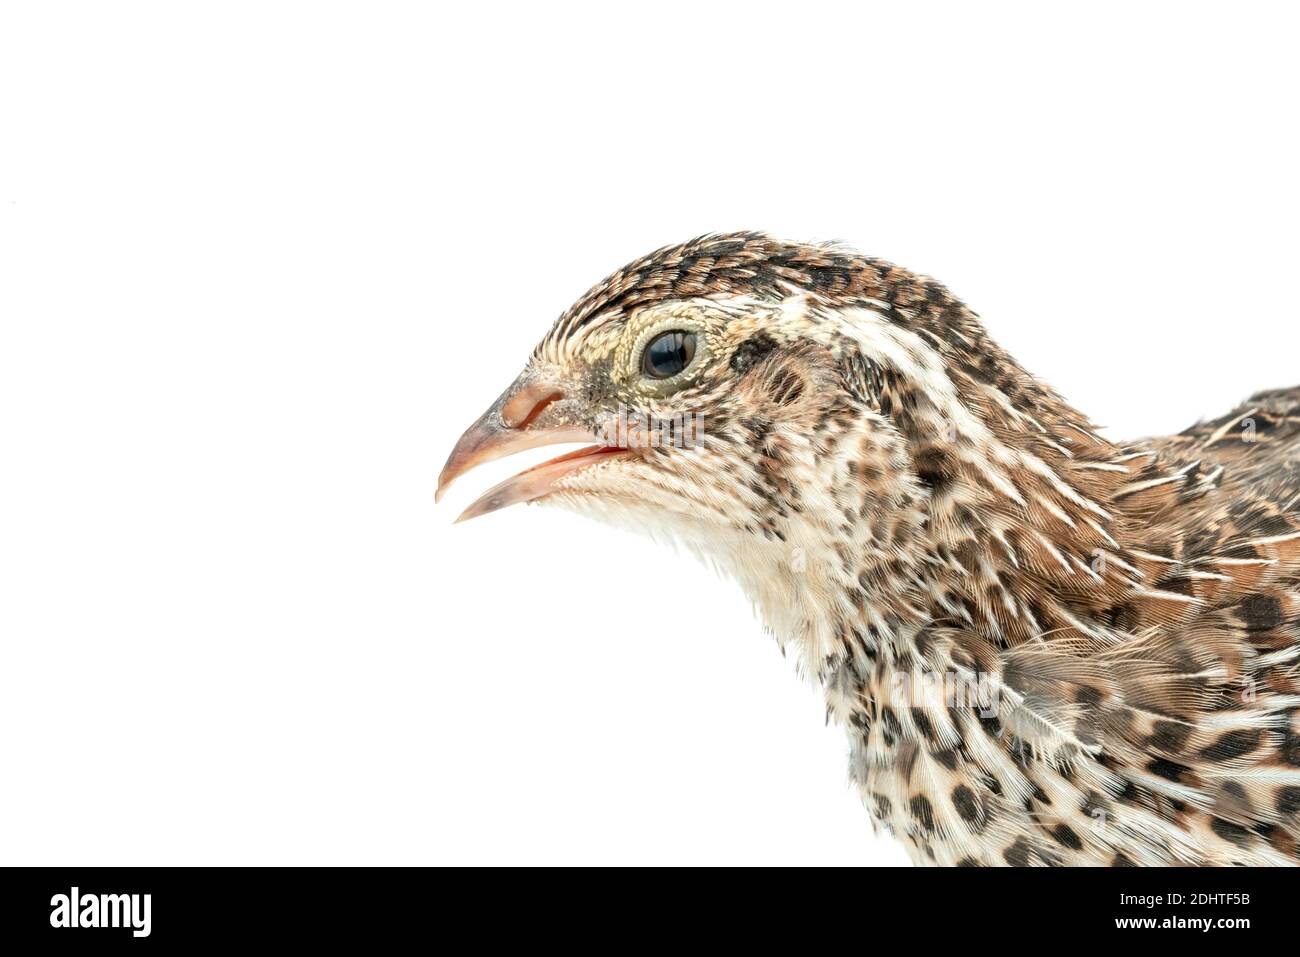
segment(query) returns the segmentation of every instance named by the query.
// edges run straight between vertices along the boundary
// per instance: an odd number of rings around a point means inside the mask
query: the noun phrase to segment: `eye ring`
[[[684,329],[673,329],[659,333],[644,346],[641,359],[641,372],[647,378],[654,380],[667,380],[679,375],[691,366],[698,351],[697,333]]]

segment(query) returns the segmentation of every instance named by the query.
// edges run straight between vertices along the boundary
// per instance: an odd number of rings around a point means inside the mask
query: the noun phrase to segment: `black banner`
[[[1004,934],[1043,934],[1034,940],[1079,943],[1107,941],[1179,946],[1195,935],[1229,947],[1294,928],[1300,886],[1293,871],[1261,869],[969,870],[867,869],[780,874],[728,871],[639,872],[635,867],[596,875],[577,869],[544,875],[530,870],[191,868],[125,869],[55,868],[4,870],[0,920],[6,942],[102,947],[267,942],[375,944],[409,942],[413,934],[438,939],[455,932],[471,943],[500,943],[514,938],[537,945],[575,938],[592,942],[679,945],[687,927],[693,941],[731,943],[758,935],[857,927],[879,944],[887,932],[906,935],[909,944],[956,944],[976,948],[1004,946]]]

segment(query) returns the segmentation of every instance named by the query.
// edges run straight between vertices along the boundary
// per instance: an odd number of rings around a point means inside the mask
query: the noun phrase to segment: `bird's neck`
[[[868,359],[875,373],[853,394],[860,407],[826,419],[855,424],[804,439],[789,434],[789,484],[798,491],[780,510],[784,522],[758,545],[751,534],[738,539],[729,563],[780,641],[797,645],[802,669],[826,680],[852,661],[859,670],[930,655],[939,640],[972,648],[1008,649],[1049,635],[1104,642],[1170,617],[1188,597],[1159,587],[1170,566],[1167,548],[1151,540],[1160,512],[1205,491],[1195,471],[1184,474],[1148,449],[1118,447],[1099,436],[1087,418],[1030,375],[985,334],[975,317],[942,290],[898,279],[874,304],[839,307],[823,327],[824,347],[842,363]],[[942,323],[922,320],[942,304]]]
[[[958,435],[907,450],[909,457],[932,463],[912,479],[881,489],[870,484],[881,471],[863,450],[879,439],[868,428],[820,454],[816,474],[828,477],[820,496],[843,505],[831,518],[812,518],[792,525],[783,541],[770,543],[768,561],[746,557],[749,573],[738,576],[779,639],[798,644],[802,667],[826,680],[852,661],[861,669],[925,658],[937,637],[975,648],[1010,648],[1049,634],[1073,633],[1081,640],[1107,640],[1186,598],[1152,586],[1167,569],[1158,545],[1145,541],[1153,503],[1138,486],[1155,479],[1161,496],[1186,491],[1151,451],[1118,448],[1088,431],[1037,428],[1018,436],[1006,427],[973,443]]]

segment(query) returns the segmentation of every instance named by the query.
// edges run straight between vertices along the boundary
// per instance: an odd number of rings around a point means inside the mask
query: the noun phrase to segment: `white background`
[[[980,312],[995,337],[1117,436],[1177,430],[1262,388],[1300,382],[1296,23],[1278,6],[970,4],[658,3],[653,5],[219,4],[5,4],[0,29],[0,864],[344,863],[900,863],[902,852],[872,830],[847,781],[844,741],[733,589],[684,558],[559,511],[520,508],[452,528],[457,510],[519,461],[468,478],[435,510],[432,481],[453,441],[516,374],[554,317],[593,282],[634,256],[702,232],[756,227],[793,239],[837,239],[939,277]]]

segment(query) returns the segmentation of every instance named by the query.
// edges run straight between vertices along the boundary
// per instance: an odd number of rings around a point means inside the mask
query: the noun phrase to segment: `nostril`
[[[554,402],[562,398],[563,393],[551,386],[526,386],[503,404],[501,411],[502,420],[509,428],[524,429],[530,425]]]

